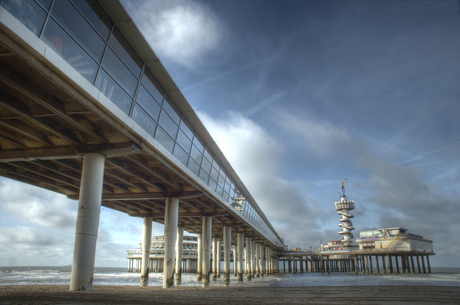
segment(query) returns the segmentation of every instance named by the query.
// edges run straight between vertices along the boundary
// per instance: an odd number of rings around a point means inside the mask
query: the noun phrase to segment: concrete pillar
[[[150,263],[150,252],[152,233],[152,217],[144,217],[143,231],[142,254],[141,280],[140,286],[144,287],[148,286],[149,279]]]
[[[233,272],[234,276],[237,276],[237,266],[238,262],[236,261],[238,261],[237,252],[237,245],[234,245],[233,248]]]
[[[91,291],[92,289],[97,239],[98,229],[101,207],[103,180],[104,175],[105,157],[104,155],[93,153],[84,154],[77,216],[75,242],[70,285],[69,291]]]
[[[392,264],[391,257],[388,253],[386,256],[387,258],[387,265],[388,273],[392,274],[393,272],[393,268]]]
[[[220,274],[221,258],[221,244],[222,244],[220,239],[217,239],[217,255],[216,268],[216,272],[217,278],[220,278]]]
[[[260,247],[258,243],[255,243],[255,261],[256,277],[259,277],[260,275]]]
[[[250,248],[251,241],[249,237],[246,237],[245,262],[245,267],[248,282],[249,280],[250,282],[252,278],[251,271],[252,270],[251,263],[251,246]]]
[[[404,262],[404,273],[410,273],[410,268],[408,256],[407,254],[404,254],[402,258],[403,258]]]
[[[203,257],[202,264],[202,287],[204,288],[209,287],[210,283],[211,256],[211,250],[212,228],[212,217],[204,216],[202,218],[202,259]]]
[[[217,238],[212,238],[212,268],[213,280],[216,280],[217,278]]]
[[[238,263],[237,270],[237,278],[238,282],[242,282],[243,280],[243,251],[244,253],[243,243],[244,233],[237,233],[237,257],[238,255],[237,262]]]
[[[369,260],[369,265],[370,273],[373,273],[372,257],[372,255],[370,255],[368,256]]]
[[[359,274],[358,273],[357,258],[356,255],[352,256],[354,257],[355,270],[355,274]]]
[[[427,262],[428,273],[431,273],[431,268],[429,259],[429,255],[426,256]]]
[[[385,264],[385,258],[382,254],[381,258],[382,260],[382,266],[384,273],[388,273],[387,272]]]
[[[180,227],[177,230],[177,236],[175,246],[175,253],[176,257],[175,266],[175,284],[177,285],[181,285],[182,266],[183,250],[183,234],[184,228]]]
[[[376,266],[377,273],[380,273],[379,263],[378,258],[378,256],[375,256]]]
[[[203,258],[202,241],[202,233],[198,233],[197,244],[197,264],[196,271],[198,275],[197,276],[197,281],[202,281],[202,262]]]
[[[415,273],[415,267],[414,262],[413,255],[410,256],[411,268],[412,269],[411,272],[414,273]]]
[[[423,254],[421,258],[422,265],[423,273],[426,273],[425,263]]]
[[[418,273],[421,273],[420,256],[417,255],[417,261]]]
[[[164,235],[164,242],[165,246],[164,253],[163,281],[163,288],[174,288],[174,278],[175,256],[175,248],[177,236],[178,214],[179,203],[179,199],[175,197],[167,197],[165,204],[165,212]]]
[[[224,286],[228,286],[230,282],[230,261],[231,241],[231,227],[227,226],[226,225],[223,229],[223,234],[224,254],[224,271],[223,269],[224,275]]]
[[[259,244],[259,256],[260,254],[259,261],[259,270],[260,276],[263,276],[264,274],[264,264],[265,266],[264,259],[265,255],[264,254],[264,248],[263,244]]]
[[[396,267],[398,275],[400,273],[399,264],[398,257],[396,254],[395,259]]]

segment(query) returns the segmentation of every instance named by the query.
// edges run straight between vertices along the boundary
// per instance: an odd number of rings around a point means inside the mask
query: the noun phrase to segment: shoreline
[[[253,304],[460,304],[460,288],[449,286],[336,286],[290,287],[217,287],[202,288],[177,286],[172,289],[164,289],[158,286],[150,287],[128,286],[94,286],[92,292],[69,292],[69,285],[13,285],[9,286],[0,286],[0,305],[27,304],[146,304],[236,304],[240,305]]]

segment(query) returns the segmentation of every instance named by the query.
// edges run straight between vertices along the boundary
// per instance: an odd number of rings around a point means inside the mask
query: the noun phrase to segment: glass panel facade
[[[156,121],[158,121],[159,116],[161,109],[161,107],[142,85],[140,88],[137,96],[137,100],[136,100],[149,115]]]
[[[136,104],[134,108],[132,117],[134,121],[140,125],[143,129],[147,131],[148,134],[152,136],[155,134],[155,130],[157,125],[155,121],[137,104]]]
[[[142,80],[142,84],[150,93],[160,105],[162,105],[163,99],[163,97],[165,93],[165,91],[153,75],[147,68],[144,75],[144,76]]]
[[[62,0],[60,1],[55,1],[52,10],[52,15],[75,40],[97,61],[101,60],[105,47],[105,42],[77,10],[68,0]]]
[[[95,85],[96,89],[97,88],[108,98],[118,106],[121,110],[127,114],[129,114],[129,111],[132,104],[132,100],[130,96],[107,74],[103,69],[101,69],[98,76]]]
[[[102,63],[103,68],[104,66],[104,70],[108,72],[117,82],[130,96],[134,96],[134,95],[138,81],[135,77],[111,49],[108,47]]]
[[[48,45],[74,68],[78,72],[91,83],[93,83],[96,76],[97,71],[99,67],[97,63],[75,42],[54,20],[50,19],[48,22],[44,32],[42,38]]]
[[[0,4],[57,53],[101,92],[148,133],[153,136],[158,142],[230,205],[233,201],[232,197],[245,196],[240,190],[236,196],[234,180],[226,174],[226,169],[220,165],[218,158],[200,137],[193,127],[143,61],[95,0],[23,0],[14,0],[10,1],[0,0]],[[253,203],[244,200],[242,209],[237,211],[268,237],[275,242],[279,239],[253,207]],[[140,85],[139,76],[142,80]]]
[[[142,66],[143,64],[141,59],[120,32],[117,27],[114,27],[113,32],[109,40],[109,44],[110,46],[132,72],[136,77],[139,77],[141,72]]]
[[[32,0],[25,0],[21,1],[1,1],[0,4],[3,7],[19,21],[29,29],[33,33],[37,36],[39,36],[41,30],[46,17],[46,14],[41,7]]]
[[[108,40],[113,23],[96,1],[90,0],[72,0],[73,4],[78,8],[84,17],[85,17],[101,36],[104,40]],[[46,1],[50,3],[51,0]]]

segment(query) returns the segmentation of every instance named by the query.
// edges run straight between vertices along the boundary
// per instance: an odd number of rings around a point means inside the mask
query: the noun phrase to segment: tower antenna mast
[[[345,189],[347,189],[348,188],[347,183],[347,179],[346,177],[342,184],[342,190],[341,197],[344,197],[346,199]]]

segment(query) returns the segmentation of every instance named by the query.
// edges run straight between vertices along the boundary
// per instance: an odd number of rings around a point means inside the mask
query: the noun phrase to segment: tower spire
[[[341,217],[339,226],[343,228],[343,229],[339,234],[343,235],[342,241],[345,243],[350,243],[352,238],[355,236],[350,232],[354,230],[353,223],[349,220],[355,216],[348,212],[354,209],[354,201],[347,198],[345,194],[345,189],[347,189],[347,181],[346,177],[342,184],[341,200],[335,203],[335,207]]]

